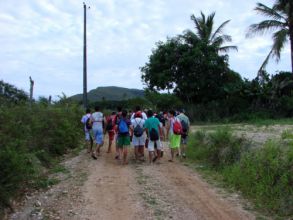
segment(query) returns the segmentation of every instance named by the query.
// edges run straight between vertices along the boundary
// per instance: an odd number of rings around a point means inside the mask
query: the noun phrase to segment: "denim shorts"
[[[103,130],[97,129],[99,130],[93,130],[94,138],[95,138],[95,142],[98,144],[103,144]]]

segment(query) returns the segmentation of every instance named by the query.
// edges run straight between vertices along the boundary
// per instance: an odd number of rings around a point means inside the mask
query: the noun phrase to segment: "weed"
[[[200,132],[192,136],[188,151],[188,157],[203,164],[200,169],[206,173],[210,170],[217,173],[218,181],[224,181],[235,189],[241,191],[243,195],[249,198],[254,202],[255,206],[271,214],[289,217],[293,215],[293,142],[275,141],[269,141],[265,143],[263,147],[257,148],[250,148],[249,143],[241,138],[234,137],[229,130],[225,129],[218,131],[209,134]],[[291,132],[283,132],[282,139],[291,137]],[[223,178],[219,178],[220,174]]]

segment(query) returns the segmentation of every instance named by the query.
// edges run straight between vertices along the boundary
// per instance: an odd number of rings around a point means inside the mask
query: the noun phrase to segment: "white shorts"
[[[90,141],[90,131],[85,131],[85,139],[86,141]]]
[[[148,147],[148,151],[150,152],[151,151],[155,151],[155,148],[154,147],[156,142],[157,150],[161,150],[162,148],[162,144],[160,140],[156,141],[153,141],[149,140]]]
[[[133,135],[132,140],[132,145],[135,146],[144,146],[145,144],[145,137],[143,134],[141,137],[137,137]]]

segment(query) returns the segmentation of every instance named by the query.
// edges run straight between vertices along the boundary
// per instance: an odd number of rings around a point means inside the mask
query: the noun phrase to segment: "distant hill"
[[[103,98],[106,100],[117,101],[135,98],[138,97],[144,97],[144,92],[143,90],[135,89],[131,89],[120,87],[113,86],[109,86],[107,87],[98,87],[88,92],[88,100],[91,102],[99,101],[103,100]],[[83,94],[78,94],[76,95],[70,97],[70,98],[77,101],[82,101],[83,97]]]

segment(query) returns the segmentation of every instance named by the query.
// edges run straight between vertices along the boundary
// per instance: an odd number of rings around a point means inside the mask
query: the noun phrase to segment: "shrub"
[[[37,187],[41,185],[37,182],[48,183],[47,178],[44,174],[45,169],[52,166],[57,157],[66,153],[68,149],[79,147],[82,133],[82,126],[80,123],[82,112],[79,107],[72,105],[55,105],[47,106],[35,104],[31,107],[25,104],[21,105],[1,105],[0,108],[0,212],[3,207],[9,205],[9,201],[17,195],[22,194],[24,188]]]
[[[263,148],[255,149],[245,154],[240,161],[240,162],[230,167],[227,167],[223,174],[227,182],[229,183],[249,197],[254,199],[258,207],[265,208],[271,212],[278,213],[282,215],[293,215],[293,209],[293,150],[292,146],[281,146],[280,143],[270,141],[265,144]]]
[[[219,129],[215,132],[210,133],[198,132],[195,135],[191,137],[191,141],[189,145],[189,150],[190,149],[189,153],[194,155],[192,157],[203,161],[207,163],[213,167],[219,169],[224,166],[232,164],[240,160],[240,156],[244,149],[249,148],[249,144],[244,138],[240,138],[233,135],[229,128],[225,127],[227,128]]]

